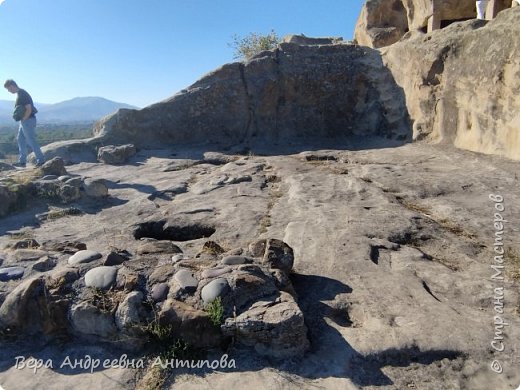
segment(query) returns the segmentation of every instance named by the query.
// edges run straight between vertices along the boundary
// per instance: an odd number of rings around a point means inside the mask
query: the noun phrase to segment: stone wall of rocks
[[[56,156],[37,169],[24,171],[15,171],[14,166],[5,176],[0,179],[0,217],[3,217],[14,211],[19,211],[40,200],[45,200],[60,205],[67,205],[79,200],[83,197],[100,199],[108,196],[108,188],[103,179],[92,179],[69,175],[66,170],[62,159]],[[49,213],[39,216],[45,218]],[[73,213],[77,211],[72,211],[68,211]]]
[[[195,257],[189,259],[173,242],[144,239],[134,255],[124,251],[111,251],[106,254],[93,250],[88,250],[84,244],[65,242],[48,242],[41,244],[33,240],[21,240],[3,251],[0,267],[0,331],[5,334],[40,334],[51,336],[67,333],[88,340],[110,342],[123,349],[134,350],[145,348],[153,335],[151,325],[173,330],[171,337],[181,339],[194,348],[211,348],[220,346],[231,341],[251,347],[261,354],[277,358],[285,358],[303,354],[310,347],[303,315],[298,306],[289,276],[294,260],[293,249],[283,242],[275,239],[263,239],[251,244],[249,248],[239,248],[227,252],[215,242],[207,241]],[[217,300],[222,309],[222,316],[216,324],[208,307]],[[142,267],[143,263],[152,263],[156,261],[156,267]]]

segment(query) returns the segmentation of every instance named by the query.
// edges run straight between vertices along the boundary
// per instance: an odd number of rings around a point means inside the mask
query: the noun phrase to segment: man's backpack
[[[17,122],[21,120],[25,114],[26,110],[25,106],[21,105],[17,105],[19,106],[16,106],[13,112],[13,114],[12,116],[15,121],[18,121]]]

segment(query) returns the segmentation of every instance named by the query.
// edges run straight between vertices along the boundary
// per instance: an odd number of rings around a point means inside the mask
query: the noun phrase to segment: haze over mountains
[[[69,100],[53,104],[46,104],[35,102],[35,105],[38,110],[38,121],[41,123],[70,123],[91,122],[99,119],[122,108],[128,108],[133,109],[137,107],[122,103],[111,101],[107,99],[99,97],[78,97]],[[0,100],[0,125],[12,125],[14,122],[11,116],[13,110],[14,100]]]

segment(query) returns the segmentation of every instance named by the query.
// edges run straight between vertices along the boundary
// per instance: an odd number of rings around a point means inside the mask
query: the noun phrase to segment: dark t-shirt
[[[31,97],[25,90],[21,89],[19,89],[17,93],[17,98],[15,102],[15,106],[16,106],[20,105],[25,106],[29,103],[32,107],[32,112],[30,116],[30,117],[34,117],[37,112],[36,108],[34,106],[33,101]]]

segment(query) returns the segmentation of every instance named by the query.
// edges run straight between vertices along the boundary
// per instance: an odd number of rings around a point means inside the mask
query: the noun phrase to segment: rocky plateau
[[[41,167],[21,170],[5,164],[0,167],[0,386],[6,388],[84,389],[99,388],[229,389],[247,386],[262,389],[516,389],[520,384],[520,223],[519,50],[520,7],[502,10],[494,21],[473,21],[469,4],[445,1],[445,29],[424,33],[424,0],[385,2],[368,0],[358,22],[357,37],[375,37],[372,22],[384,16],[388,41],[351,43],[335,39],[288,38],[275,50],[260,53],[249,61],[224,65],[171,98],[140,110],[123,110],[96,123],[92,138],[53,144],[43,148],[48,161]],[[151,364],[156,353],[164,358],[233,359],[234,367],[162,370]],[[63,360],[88,358],[98,360],[127,358],[143,363],[143,367],[64,367]],[[15,367],[19,359],[38,359],[48,367]]]

